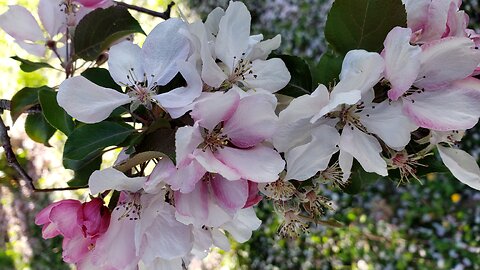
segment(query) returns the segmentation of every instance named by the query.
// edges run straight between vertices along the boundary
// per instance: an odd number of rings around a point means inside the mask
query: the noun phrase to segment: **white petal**
[[[453,81],[463,79],[472,74],[475,69],[480,63],[480,52],[474,49],[475,45],[470,39],[461,37],[450,37],[422,45],[421,66],[417,81],[413,84],[419,88],[434,89],[444,86]]]
[[[147,179],[146,177],[134,177],[130,178],[121,172],[112,168],[108,168],[103,170],[98,170],[92,173],[89,180],[89,187],[92,194],[96,194],[107,190],[111,190],[136,192],[140,190],[144,185]]]
[[[219,30],[219,26],[221,18],[225,15],[225,11],[221,8],[217,7],[209,13],[205,22],[205,26],[207,33],[208,40],[211,40],[215,38],[218,34]]]
[[[273,143],[276,149],[280,152],[286,152],[290,149],[297,146],[302,145],[310,141],[311,135],[312,130],[319,125],[318,123],[312,124],[308,118],[284,123],[281,123],[279,126],[273,137]]]
[[[333,154],[338,151],[338,144],[340,140],[340,136],[338,132],[335,128],[326,125],[322,125],[312,131],[312,139],[310,143],[293,148],[286,153],[285,157],[287,164],[287,174],[284,180],[288,180],[292,179],[301,181],[306,180],[314,176],[318,172],[326,169]]]
[[[221,160],[219,160],[208,148],[204,151],[198,148],[195,152],[195,158],[208,172],[221,174],[224,177],[229,180],[238,180],[243,177],[239,172],[225,163]],[[227,147],[224,149],[228,149],[231,147]]]
[[[39,17],[45,29],[49,34],[51,39],[52,38],[63,30],[65,30],[65,26],[67,22],[67,18],[66,13],[62,11],[65,7],[61,1],[57,0],[39,0],[38,11]]]
[[[68,114],[82,122],[89,123],[94,123],[99,122],[107,118],[112,112],[116,108],[131,101],[131,98],[126,94],[121,93],[115,90],[98,86],[82,76],[77,76],[66,80],[59,86],[59,91],[57,97],[58,104],[65,109]]]
[[[480,115],[480,81],[474,78],[470,78],[455,83],[448,87],[441,90],[431,91],[427,91],[420,93],[416,93],[404,98],[404,111],[414,123],[421,127],[441,131],[470,129],[477,123]]]
[[[392,85],[392,89],[388,91],[389,99],[396,100],[408,90],[416,79],[420,68],[420,56],[422,49],[418,46],[414,46],[410,45],[410,41],[412,34],[411,29],[407,28],[395,27],[387,36],[384,44],[385,48],[382,54],[385,60],[385,76]]]
[[[364,133],[355,127],[351,127],[347,125],[343,130],[340,141],[340,149],[347,152],[353,156],[360,164],[366,172],[373,172],[378,174],[384,176],[388,175],[387,170],[387,165],[385,161],[381,156],[382,149],[380,144],[375,137]]]
[[[475,189],[480,190],[480,169],[475,159],[470,155],[463,150],[440,146],[441,145],[436,145],[444,164],[458,180],[467,185]]]
[[[304,95],[296,98],[291,101],[287,108],[280,112],[279,116],[279,120],[282,125],[296,121],[302,119],[309,118],[317,113],[325,106],[329,103],[329,93],[327,88],[323,85],[319,85],[314,92],[309,95]]]
[[[233,66],[242,58],[242,54],[247,52],[250,33],[251,16],[246,6],[241,2],[235,2],[231,1],[224,15],[221,19],[219,25],[219,30],[215,44],[215,51],[217,58],[221,60],[229,69],[229,73],[233,70]]]
[[[193,127],[187,126],[181,127],[177,130],[175,139],[176,159],[177,166],[182,166],[182,163],[187,159],[189,155],[193,153],[196,148],[203,142],[203,138],[201,134],[197,123]]]
[[[251,70],[252,74],[248,73],[244,74],[245,79],[243,81],[246,87],[254,89],[259,88],[266,90],[273,93],[281,89],[287,85],[291,77],[289,72],[284,63],[282,59],[276,58],[272,58],[268,60],[254,60],[252,64]]]
[[[180,108],[185,107],[189,105],[198,97],[199,97],[202,91],[203,85],[201,78],[194,66],[186,62],[178,62],[177,65],[187,84],[187,86],[174,89],[166,93],[164,93],[154,96],[154,97],[160,104],[168,113],[170,108]]]
[[[29,53],[39,57],[44,57],[46,52],[46,46],[43,44],[28,43],[20,40],[15,40],[16,43],[23,49]]]
[[[148,35],[142,48],[142,51],[144,55],[144,68],[150,83],[154,83],[156,82],[160,85],[164,85],[171,81],[178,72],[177,61],[186,61],[189,51],[189,42],[187,37],[182,33],[182,29],[186,29],[186,26],[184,22],[175,18],[171,18],[158,24]]]
[[[178,258],[170,260],[160,259],[162,258],[157,258],[149,264],[147,264],[144,262],[140,261],[138,265],[138,270],[183,270],[183,262],[182,258]],[[79,269],[77,270],[81,270],[83,269]]]
[[[383,75],[385,64],[383,58],[377,53],[368,52],[364,50],[352,50],[347,53],[343,61],[341,74],[340,75],[340,81],[331,92],[332,97],[338,93],[343,92],[348,92],[352,90],[359,90],[362,94],[370,89],[379,82]]]
[[[21,6],[15,5],[11,5],[7,11],[0,16],[0,27],[11,36],[16,39],[20,41],[32,41],[30,42],[42,41],[44,40],[44,36],[43,32],[35,19],[29,11],[25,8]]]
[[[400,150],[406,146],[410,140],[410,133],[418,128],[402,111],[402,102],[392,102],[384,101],[379,104],[373,103],[366,105],[365,109],[360,113],[361,115],[360,122],[367,128],[368,132],[378,135],[387,145],[395,149]]]
[[[344,104],[351,105],[355,104],[362,98],[362,92],[359,90],[349,90],[351,91],[341,92],[332,92],[331,98],[328,104],[321,109],[316,115],[314,115],[310,121],[311,123],[315,123],[317,121],[326,114],[334,110],[339,106]],[[363,94],[367,93],[370,91],[365,91]]]
[[[229,232],[237,242],[242,243],[246,242],[250,239],[252,235],[252,231],[253,231],[259,228],[262,222],[260,219],[258,219],[253,208],[253,207],[242,209],[238,211],[233,220],[221,226],[221,228]]]
[[[284,169],[285,163],[279,154],[272,148],[262,145],[258,145],[248,149],[237,149],[229,147],[226,147],[222,149],[218,149],[215,156],[229,167],[238,172],[241,178],[249,180],[257,183],[264,182],[272,182],[278,180],[278,174]]]
[[[407,26],[415,32],[422,29],[426,23],[428,16],[428,10],[429,4],[433,1],[429,0],[403,0],[407,13]]]
[[[159,193],[165,184],[166,180],[172,176],[176,171],[175,165],[173,163],[167,156],[163,156],[159,160],[151,174],[147,178],[144,188],[145,192],[150,193]]]
[[[343,151],[341,149],[339,156],[339,166],[341,169],[343,174],[342,179],[345,184],[348,180],[351,174],[351,170],[353,165],[353,156],[348,153],[349,152]]]
[[[128,86],[135,85],[136,82],[143,82],[144,78],[143,59],[142,52],[139,46],[129,41],[124,41],[111,47],[109,54],[108,64],[110,73],[112,77],[118,85],[124,86]]]
[[[272,51],[278,49],[281,43],[281,38],[280,34],[279,34],[274,37],[274,38],[259,42],[252,47],[251,51],[248,56],[249,59],[255,59],[266,60]]]

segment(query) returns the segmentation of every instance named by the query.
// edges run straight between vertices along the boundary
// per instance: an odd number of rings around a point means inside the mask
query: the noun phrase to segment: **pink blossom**
[[[42,236],[46,239],[61,235],[64,237],[63,244],[63,258],[65,262],[72,263],[79,263],[84,259],[95,246],[96,241],[99,236],[106,232],[109,225],[110,215],[108,208],[103,205],[103,201],[96,197],[92,201],[84,203],[76,200],[63,200],[50,205],[37,214],[34,224],[43,225],[42,232]]]

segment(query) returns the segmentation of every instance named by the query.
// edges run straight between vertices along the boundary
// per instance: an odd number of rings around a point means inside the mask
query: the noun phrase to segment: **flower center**
[[[200,146],[204,152],[206,149],[210,149],[213,152],[220,148],[224,148],[228,144],[229,140],[228,136],[223,134],[223,127],[217,127],[210,131],[205,130],[204,142],[200,145]]]

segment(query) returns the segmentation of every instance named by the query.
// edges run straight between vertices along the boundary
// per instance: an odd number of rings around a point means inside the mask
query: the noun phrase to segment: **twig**
[[[73,187],[51,188],[44,189],[40,189],[36,188],[34,184],[34,180],[30,176],[24,169],[20,164],[17,159],[12,147],[10,138],[8,134],[9,127],[5,125],[2,118],[0,116],[0,140],[1,144],[5,151],[5,155],[7,159],[9,166],[13,168],[28,184],[33,191],[38,192],[47,192],[58,191],[75,190],[87,188],[89,186]],[[0,113],[4,111],[0,108]]]
[[[11,101],[9,100],[4,99],[0,99],[0,112],[2,112],[4,110],[11,110]],[[41,108],[40,105],[36,105],[32,107],[25,111],[27,113],[37,113],[41,112]]]
[[[118,6],[122,6],[136,11],[151,15],[152,16],[159,17],[165,20],[169,19],[170,17],[171,10],[172,8],[175,4],[173,1],[168,5],[166,10],[163,12],[159,12],[148,9],[141,7],[125,3],[124,2],[114,1]]]

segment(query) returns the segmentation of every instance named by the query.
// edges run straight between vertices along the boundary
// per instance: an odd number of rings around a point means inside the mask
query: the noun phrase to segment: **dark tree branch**
[[[81,189],[88,188],[88,186],[74,187],[52,188],[44,189],[40,189],[36,188],[34,184],[34,180],[30,176],[20,164],[17,159],[12,147],[10,138],[8,134],[9,127],[6,126],[1,117],[0,118],[0,142],[5,151],[5,155],[9,166],[13,168],[28,184],[33,191],[38,192],[50,192],[55,191],[76,190]],[[0,113],[4,112],[0,107]]]
[[[0,99],[0,112],[3,112],[3,110],[11,110],[11,101],[9,100],[4,99]],[[26,111],[25,113],[37,113],[41,112],[41,108],[39,105],[35,105]]]
[[[166,10],[163,12],[159,12],[148,9],[141,7],[125,3],[124,2],[114,1],[116,5],[125,7],[129,9],[135,10],[142,13],[148,14],[152,16],[159,17],[165,20],[169,19],[170,17],[171,10],[172,8],[175,4],[173,1],[168,5]]]

